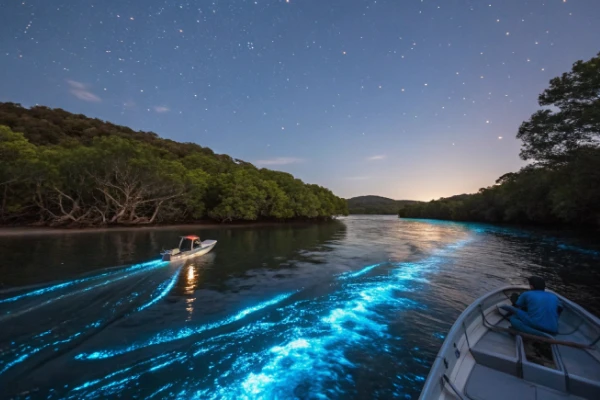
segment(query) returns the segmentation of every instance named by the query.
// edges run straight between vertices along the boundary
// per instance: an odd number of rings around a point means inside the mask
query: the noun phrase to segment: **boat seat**
[[[568,387],[570,392],[576,395],[594,399],[600,399],[600,362],[585,350],[561,345],[556,346],[556,347],[566,371],[568,382]]]
[[[555,346],[551,345],[552,355],[556,368],[553,368],[545,366],[529,361],[524,346],[522,339],[520,342],[520,349],[522,369],[522,377],[527,381],[547,387],[562,392],[567,392],[567,381],[561,359]]]
[[[572,395],[539,386],[516,377],[484,366],[476,363],[466,383],[464,393],[470,400],[574,400],[583,400],[582,398]]]
[[[492,369],[480,364],[476,364],[473,369],[466,383],[464,392],[469,399],[476,400],[504,400],[508,399],[521,400],[536,400],[536,394],[535,385],[527,382],[515,376]]]
[[[519,376],[520,355],[517,349],[517,338],[507,333],[502,333],[491,331],[487,331],[482,337],[470,350],[476,362],[481,365],[516,376]]]

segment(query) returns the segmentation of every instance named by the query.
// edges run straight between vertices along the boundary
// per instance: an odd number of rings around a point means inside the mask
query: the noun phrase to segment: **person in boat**
[[[562,307],[561,303],[557,296],[552,293],[545,291],[545,282],[543,278],[536,276],[528,277],[528,282],[531,290],[526,291],[519,295],[517,299],[512,298],[513,306],[502,306],[502,308],[512,313],[510,321],[514,329],[522,332],[540,336],[555,335],[558,331],[558,320]]]

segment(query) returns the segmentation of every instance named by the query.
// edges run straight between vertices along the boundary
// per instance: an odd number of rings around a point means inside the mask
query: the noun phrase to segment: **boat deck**
[[[459,319],[448,336],[435,362],[421,397],[425,399],[517,400],[600,399],[600,353],[597,339],[600,335],[600,326],[597,319],[567,300],[561,298],[567,305],[559,320],[559,333],[554,340],[593,345],[589,348],[578,348],[559,344],[543,343],[506,331],[510,324],[497,307],[503,304],[511,304],[506,293],[499,292],[469,308]]]
[[[519,337],[504,333],[488,331],[470,351],[476,362],[466,382],[464,393],[468,398],[476,400],[494,400],[509,399],[538,400],[571,399],[600,398],[600,385],[600,362],[584,350],[560,345],[551,345],[555,366],[540,365],[527,359],[527,353],[524,349],[523,340]],[[575,396],[575,392],[586,397]]]

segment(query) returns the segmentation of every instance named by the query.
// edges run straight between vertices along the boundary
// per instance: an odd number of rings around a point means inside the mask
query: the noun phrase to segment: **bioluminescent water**
[[[600,285],[600,253],[588,237],[476,224],[399,220],[392,217],[351,217],[331,224],[203,230],[201,236],[219,240],[213,253],[181,263],[165,263],[156,259],[157,251],[189,231],[178,229],[90,233],[78,237],[66,235],[40,238],[41,242],[55,240],[51,256],[35,253],[7,259],[12,267],[0,267],[9,281],[28,286],[0,291],[0,387],[6,396],[18,399],[78,399],[139,398],[210,399],[417,398],[435,354],[456,317],[474,298],[499,285],[522,282],[530,274],[545,275],[550,287],[597,313],[595,295]],[[94,256],[93,241],[105,243],[100,264]],[[34,273],[40,268],[52,282],[45,284]],[[18,248],[20,239],[12,237],[9,245]],[[63,260],[60,250],[74,250]],[[30,278],[17,269],[21,266],[31,274]],[[30,237],[21,239],[23,246],[32,241]],[[106,259],[112,248],[115,259]]]

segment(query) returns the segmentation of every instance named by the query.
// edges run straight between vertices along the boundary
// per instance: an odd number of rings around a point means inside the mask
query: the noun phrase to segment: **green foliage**
[[[161,222],[183,222],[209,218],[221,221],[272,219],[328,219],[334,216],[347,214],[346,202],[322,187],[305,184],[289,174],[255,168],[252,164],[223,155],[216,155],[209,149],[190,143],[180,143],[160,138],[154,133],[140,132],[58,109],[39,107],[27,109],[13,103],[0,103],[0,125],[0,143],[0,223],[37,223],[51,225],[143,224]],[[15,133],[12,127],[24,133]]]
[[[356,214],[387,215],[396,215],[404,206],[418,203],[417,201],[403,200],[395,200],[378,196],[360,196],[358,197],[347,199],[350,214]]]
[[[451,197],[405,207],[398,215],[405,218],[424,218],[469,221],[517,223],[554,224],[564,223],[582,225],[600,225],[600,149],[585,148],[572,155],[572,161],[565,165],[557,168],[529,167],[498,180],[498,184],[481,190],[476,194]]]
[[[523,141],[521,157],[526,160],[531,160],[549,165],[568,162],[578,149],[589,146],[597,147],[600,139],[600,52],[597,56],[585,62],[577,61],[573,66],[572,71],[550,80],[550,87],[539,96],[539,106],[548,106],[558,111],[553,111],[548,109],[540,110],[533,115],[530,120],[523,123],[520,128],[517,137]]]
[[[522,124],[517,135],[523,142],[521,158],[535,162],[517,173],[509,173],[498,179],[495,186],[482,189],[477,194],[456,196],[407,207],[400,211],[399,217],[445,219],[461,221],[472,221],[551,224],[562,223],[581,225],[600,226],[600,54],[586,62],[578,61],[573,66],[572,71],[550,81],[550,87],[539,96],[540,106],[551,106],[552,110],[545,109],[537,112],[527,121]]]
[[[38,155],[35,146],[29,143],[22,134],[13,132],[8,127],[0,126],[0,194],[1,198],[0,205],[0,221],[4,220],[14,215],[20,215],[27,211],[28,206],[27,197],[30,193],[28,190],[38,162]]]

